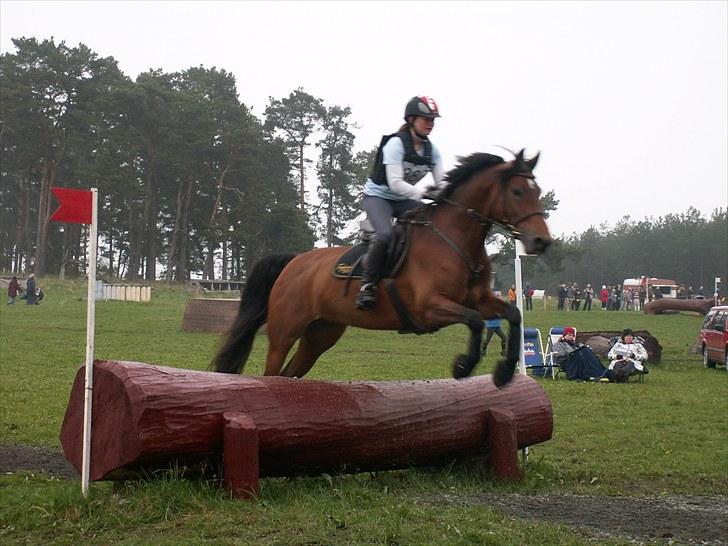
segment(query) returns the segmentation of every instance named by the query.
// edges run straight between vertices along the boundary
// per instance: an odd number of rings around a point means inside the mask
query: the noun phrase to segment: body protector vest
[[[434,165],[432,161],[432,143],[427,139],[423,140],[424,148],[424,152],[422,156],[415,151],[412,136],[409,131],[403,131],[383,136],[377,151],[375,162],[370,177],[373,182],[379,185],[388,185],[386,177],[385,165],[383,163],[383,148],[388,141],[394,137],[400,138],[404,147],[403,170],[403,179],[410,184],[414,184],[424,177],[427,173],[431,171]]]

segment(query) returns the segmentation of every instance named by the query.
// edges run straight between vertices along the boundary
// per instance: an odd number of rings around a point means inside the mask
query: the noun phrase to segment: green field
[[[525,315],[526,326],[539,328],[544,335],[552,325],[572,325],[581,331],[598,330],[647,329],[663,346],[662,363],[653,366],[645,382],[620,385],[539,380],[552,400],[554,411],[554,439],[532,447],[522,483],[497,483],[478,465],[339,476],[262,480],[260,500],[249,503],[232,500],[214,484],[180,479],[171,473],[155,480],[115,487],[108,483],[93,483],[88,500],[80,495],[80,480],[63,480],[25,472],[0,476],[0,544],[583,544],[586,539],[577,530],[546,523],[507,517],[492,508],[471,503],[431,501],[444,495],[468,498],[484,493],[564,493],[599,496],[728,496],[728,375],[724,368],[705,369],[700,356],[690,353],[702,319],[694,315],[647,316],[636,312],[559,312],[536,304],[536,310]],[[85,284],[41,279],[46,296],[41,306],[13,305],[0,307],[0,394],[1,398],[0,445],[19,444],[59,448],[59,432],[73,379],[85,356]],[[152,304],[98,302],[95,358],[129,360],[199,370],[206,369],[219,339],[212,335],[181,332],[181,320],[190,292],[160,285],[153,290]],[[453,356],[466,348],[467,329],[456,325],[431,335],[419,336],[351,329],[313,368],[310,378],[358,380],[418,379],[448,377]],[[259,336],[245,374],[260,374],[265,351],[265,336]],[[489,355],[475,373],[491,373],[496,357]],[[628,543],[606,538],[592,541],[601,544]]]

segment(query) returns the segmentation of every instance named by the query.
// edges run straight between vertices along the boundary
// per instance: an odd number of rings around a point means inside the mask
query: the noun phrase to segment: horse
[[[393,290],[381,290],[375,307],[369,311],[356,310],[354,302],[357,290],[344,291],[345,280],[333,277],[332,270],[338,259],[349,247],[318,248],[299,254],[276,254],[264,258],[253,267],[242,294],[238,313],[225,340],[211,363],[214,372],[240,373],[249,356],[257,330],[266,322],[269,341],[264,374],[302,378],[325,351],[335,345],[348,326],[381,330],[402,330],[403,314],[416,326],[417,333],[431,332],[459,322],[468,326],[470,332],[467,353],[455,356],[452,375],[458,379],[468,377],[481,358],[480,349],[484,318],[505,317],[510,326],[506,355],[496,365],[493,382],[500,388],[512,379],[519,356],[521,317],[517,307],[496,297],[490,288],[490,265],[484,242],[493,225],[498,225],[512,236],[522,241],[528,253],[542,253],[552,241],[539,200],[540,190],[533,173],[540,154],[526,160],[522,149],[511,162],[487,153],[475,153],[459,160],[458,165],[446,174],[444,189],[400,222],[409,225],[407,257],[395,278],[381,280],[395,286]],[[290,361],[284,366],[287,355],[297,340],[299,345]]]

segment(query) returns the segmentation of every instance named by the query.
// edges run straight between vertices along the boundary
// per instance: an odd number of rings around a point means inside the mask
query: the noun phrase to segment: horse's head
[[[461,159],[459,165],[447,174],[448,185],[443,193],[437,200],[467,208],[468,214],[477,218],[483,225],[498,224],[516,238],[522,241],[528,253],[543,253],[552,241],[539,200],[541,188],[536,184],[533,170],[538,162],[539,154],[530,159],[524,159],[524,150],[520,150],[513,161],[505,162],[501,157],[484,153],[477,153]]]
[[[552,238],[544,218],[544,213],[539,200],[541,193],[540,188],[536,182],[533,173],[539,158],[540,153],[530,159],[524,159],[524,149],[516,154],[514,160],[499,167],[501,196],[496,202],[492,214],[496,221],[504,227],[516,238],[521,240],[527,252],[539,254],[544,252],[552,242]]]

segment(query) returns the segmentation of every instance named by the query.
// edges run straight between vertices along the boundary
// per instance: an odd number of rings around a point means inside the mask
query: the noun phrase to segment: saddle
[[[399,316],[401,322],[400,333],[413,333],[417,334],[430,333],[436,330],[421,326],[405,306],[395,285],[391,280],[397,276],[406,261],[413,225],[422,221],[412,219],[418,214],[418,208],[404,214],[396,223],[389,246],[383,274],[382,283],[388,293]],[[370,242],[374,236],[374,230],[367,219],[360,223],[360,242],[342,254],[336,262],[332,270],[332,276],[346,281],[341,295],[346,296],[351,279],[360,279],[363,274],[363,260],[365,256]]]
[[[354,279],[361,279],[363,275],[363,261],[370,243],[374,237],[374,230],[369,221],[366,219],[360,222],[360,229],[359,242],[340,256],[334,265],[331,275],[337,278],[349,280]],[[394,227],[392,237],[389,245],[383,274],[383,278],[395,278],[405,261],[408,249],[409,233],[411,229],[411,224],[402,224],[398,222]]]

